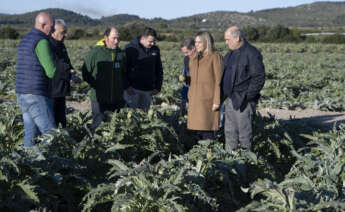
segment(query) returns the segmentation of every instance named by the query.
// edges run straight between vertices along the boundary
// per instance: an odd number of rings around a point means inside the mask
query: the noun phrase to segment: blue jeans
[[[23,114],[24,128],[24,146],[33,146],[34,144],[32,139],[39,135],[39,132],[43,133],[50,132],[54,132],[52,128],[56,128],[52,109],[50,99],[44,96],[35,95],[27,94],[17,94],[17,100],[18,104],[21,109]]]

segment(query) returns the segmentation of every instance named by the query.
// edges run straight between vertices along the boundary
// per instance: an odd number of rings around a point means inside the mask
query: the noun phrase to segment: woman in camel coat
[[[222,64],[222,56],[215,50],[213,36],[208,32],[198,32],[195,37],[195,45],[197,52],[190,59],[189,66],[191,81],[188,96],[189,101],[188,112],[188,117],[187,128],[191,130],[197,130],[202,139],[214,139],[214,132],[219,129],[219,117],[220,95],[221,68]]]

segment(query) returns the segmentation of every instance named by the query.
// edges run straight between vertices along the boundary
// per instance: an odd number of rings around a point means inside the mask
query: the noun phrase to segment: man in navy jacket
[[[236,26],[232,26],[227,29],[224,35],[227,46],[230,50],[223,59],[223,72],[221,84],[223,100],[225,99],[225,124],[224,128],[225,136],[225,147],[227,151],[235,151],[238,147],[238,143],[240,143],[242,150],[250,150],[252,141],[252,125],[253,117],[256,112],[256,105],[260,96],[260,90],[263,88],[265,80],[265,70],[261,53],[253,46],[245,40],[243,32]]]
[[[160,49],[155,45],[155,41],[157,37],[156,31],[151,28],[145,28],[141,36],[131,41],[125,48],[127,60],[127,77],[130,87],[126,90],[125,94],[125,98],[127,102],[131,108],[139,108],[147,111],[150,107],[152,99],[152,95],[155,95],[160,92],[162,84],[163,76],[163,71],[162,64],[160,56]]]

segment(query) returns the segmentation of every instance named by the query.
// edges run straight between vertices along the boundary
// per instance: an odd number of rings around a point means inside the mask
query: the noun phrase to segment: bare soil
[[[269,116],[269,114],[273,115],[276,119],[283,120],[297,119],[305,122],[311,125],[318,127],[330,129],[332,128],[334,124],[338,125],[345,122],[345,112],[333,112],[314,110],[309,109],[303,110],[291,110],[279,109],[263,108],[258,111],[263,116]],[[85,112],[91,109],[91,105],[89,99],[83,102],[67,101],[67,106],[83,112]]]
[[[339,124],[345,123],[345,112],[335,112],[323,111],[307,109],[305,110],[292,110],[278,109],[264,108],[259,110],[260,114],[263,116],[269,116],[269,114],[274,115],[277,119],[288,120],[293,119],[297,119],[305,122],[311,125],[331,129],[335,123],[338,127]]]

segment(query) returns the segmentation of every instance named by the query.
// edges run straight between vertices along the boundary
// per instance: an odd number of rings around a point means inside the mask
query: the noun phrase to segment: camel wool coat
[[[189,66],[191,81],[188,93],[189,104],[188,109],[188,115],[187,128],[191,130],[208,131],[215,131],[219,129],[219,111],[212,111],[213,104],[220,105],[220,89],[222,62],[222,56],[217,52],[213,52],[208,54],[201,57],[197,54],[193,55],[190,59]]]

